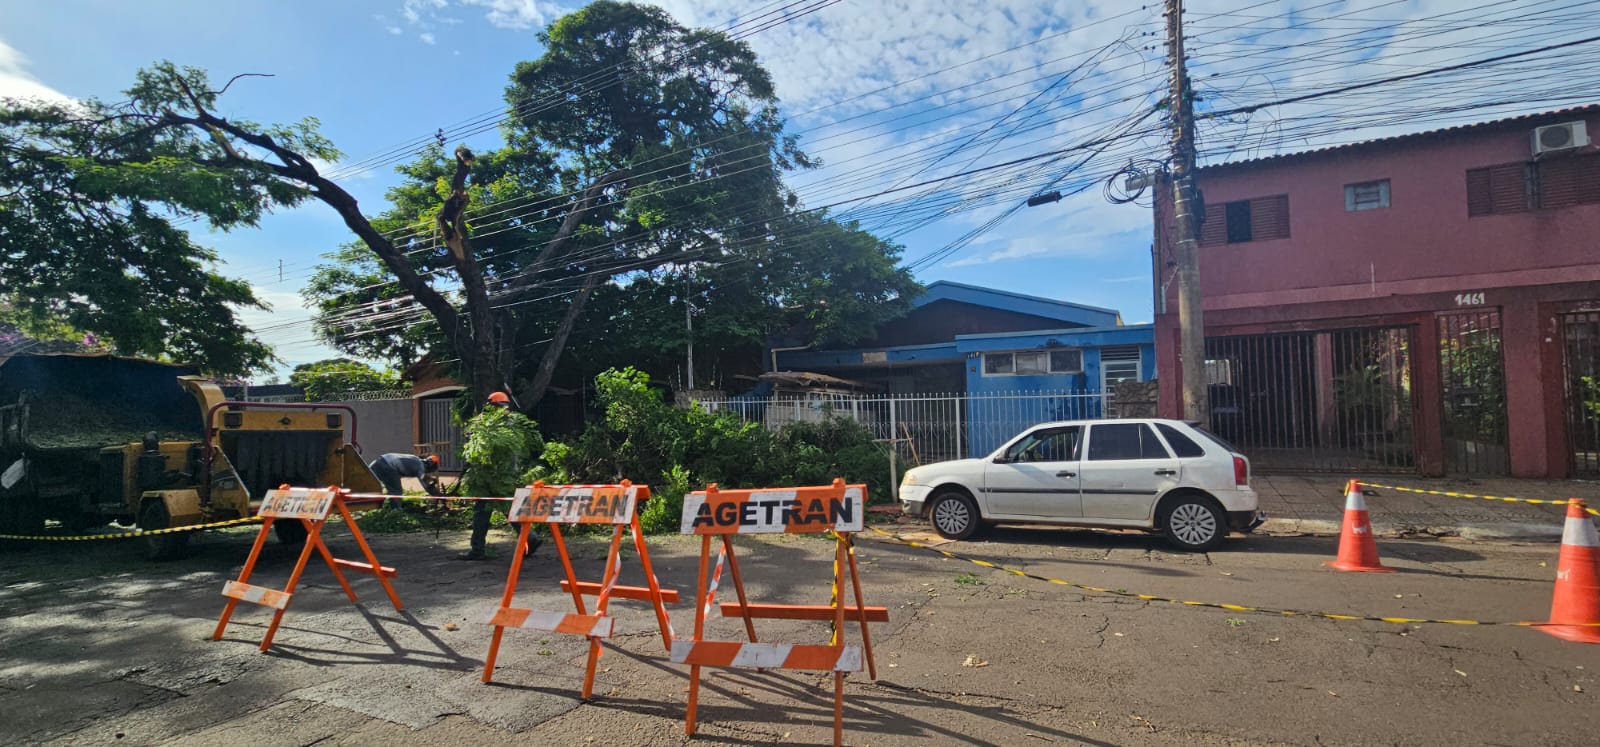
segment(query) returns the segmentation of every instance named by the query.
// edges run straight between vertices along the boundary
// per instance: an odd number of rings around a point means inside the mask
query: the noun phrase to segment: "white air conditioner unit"
[[[1590,144],[1584,121],[1574,121],[1535,128],[1532,134],[1532,154],[1537,156],[1547,153],[1565,151],[1584,147]]]

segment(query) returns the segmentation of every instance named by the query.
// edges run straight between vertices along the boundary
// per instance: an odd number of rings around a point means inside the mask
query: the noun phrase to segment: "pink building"
[[[1600,137],[1600,104],[1204,168],[1197,179],[1206,206],[1200,249],[1213,429],[1253,456],[1262,468],[1562,477],[1600,474],[1600,154],[1585,133]],[[1163,415],[1179,416],[1181,376],[1170,198],[1157,209],[1155,342]]]

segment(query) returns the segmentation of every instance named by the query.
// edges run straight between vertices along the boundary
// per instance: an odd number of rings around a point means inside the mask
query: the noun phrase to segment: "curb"
[[[1501,524],[1471,524],[1432,526],[1387,522],[1377,516],[1372,523],[1374,535],[1389,538],[1413,537],[1419,535],[1442,537],[1456,537],[1477,541],[1519,541],[1536,540],[1540,541],[1559,540],[1563,531],[1562,525],[1509,523]],[[1342,520],[1314,519],[1280,519],[1270,518],[1255,531],[1268,534],[1309,534],[1338,536],[1342,527]]]

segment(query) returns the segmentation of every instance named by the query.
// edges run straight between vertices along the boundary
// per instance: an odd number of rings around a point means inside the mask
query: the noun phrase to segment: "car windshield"
[[[1204,428],[1196,426],[1191,426],[1193,430],[1217,444],[1229,452],[1234,453],[1240,453],[1238,449],[1225,440]]]

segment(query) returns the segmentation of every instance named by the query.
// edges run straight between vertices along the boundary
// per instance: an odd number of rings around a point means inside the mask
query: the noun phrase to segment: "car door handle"
[[[1060,471],[1055,473],[1057,477],[1061,477],[1066,478],[1075,477],[1077,473],[1070,471]]]
[[[1154,475],[1163,476],[1172,476],[1177,474],[1176,470],[1170,469],[1158,469],[1154,471]]]

